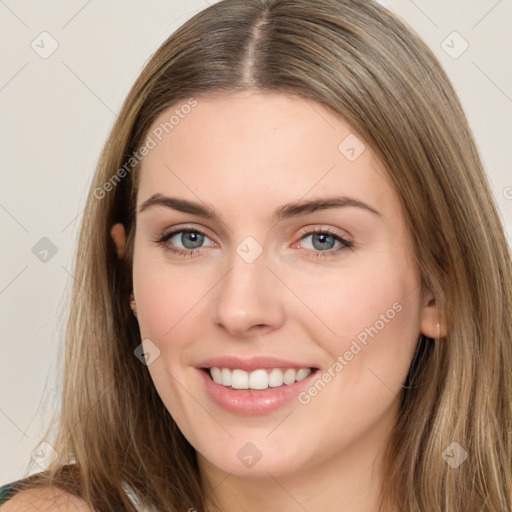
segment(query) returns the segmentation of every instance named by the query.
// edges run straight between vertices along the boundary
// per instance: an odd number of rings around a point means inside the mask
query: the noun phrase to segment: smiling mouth
[[[263,368],[254,370],[249,372],[241,369],[237,369],[213,367],[211,368],[201,368],[209,377],[215,383],[232,390],[245,390],[264,391],[270,388],[279,388],[291,385],[302,380],[318,370],[318,368],[310,368],[306,367],[298,369],[292,368]]]

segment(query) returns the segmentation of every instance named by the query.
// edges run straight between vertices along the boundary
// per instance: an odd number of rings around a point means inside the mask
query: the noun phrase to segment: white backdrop
[[[86,195],[100,151],[124,98],[143,65],[168,35],[197,11],[206,7],[212,0],[92,0],[44,1],[0,0],[0,52],[2,60],[0,71],[0,224],[2,247],[0,254],[0,300],[1,330],[0,391],[0,484],[22,477],[54,407],[58,405],[58,372],[71,286],[74,253]],[[512,241],[512,30],[512,0],[387,0],[382,2],[408,22],[432,48],[449,74],[460,96],[475,134],[508,235]]]

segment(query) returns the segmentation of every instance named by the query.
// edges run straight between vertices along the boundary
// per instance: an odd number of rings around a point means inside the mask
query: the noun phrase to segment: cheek
[[[305,303],[316,306],[315,312],[323,322],[305,315],[301,327],[329,356],[324,367],[318,376],[299,398],[306,415],[314,415],[320,425],[318,435],[343,440],[348,443],[379,422],[380,418],[394,410],[410,365],[418,339],[420,303],[414,273],[404,274],[403,267],[396,266],[396,270],[389,268],[377,277],[376,272],[352,272],[341,279],[322,282],[323,286],[303,287],[307,292],[302,296]]]
[[[133,269],[134,291],[137,302],[138,320],[142,339],[149,338],[160,350],[160,356],[148,368],[156,389],[176,422],[181,426],[187,426],[187,412],[190,408],[189,397],[183,390],[179,383],[185,382],[187,377],[183,372],[190,362],[187,360],[189,348],[198,337],[205,324],[206,318],[199,317],[206,314],[201,302],[208,290],[208,285],[203,278],[195,280],[192,273],[179,266],[172,266],[141,250],[135,259]]]
[[[139,324],[142,336],[162,342],[173,337],[176,330],[181,330],[200,309],[194,306],[198,304],[208,291],[208,285],[203,278],[194,279],[190,272],[183,268],[150,261],[142,253],[134,263],[134,288],[137,304]]]
[[[410,320],[416,315],[416,325],[419,329],[418,289],[414,274],[397,264],[387,266],[380,271],[363,268],[359,269],[355,268],[330,273],[316,279],[306,275],[294,277],[295,289],[302,290],[297,294],[309,308],[316,321],[310,324],[317,326],[320,333],[330,334],[341,340],[354,337],[376,323],[379,330],[402,323],[405,316]],[[307,320],[311,320],[311,316],[307,315]],[[407,314],[403,313],[407,308]]]
[[[329,355],[332,362],[341,358],[342,370],[333,373],[343,374],[351,390],[369,389],[373,386],[383,387],[381,380],[391,389],[398,391],[407,373],[419,336],[420,298],[417,277],[413,267],[398,263],[399,259],[390,258],[389,263],[381,262],[381,267],[353,269],[349,272],[339,274],[340,277],[315,281],[315,286],[305,278],[300,288],[303,292],[300,297],[315,315],[304,315],[301,326]]]

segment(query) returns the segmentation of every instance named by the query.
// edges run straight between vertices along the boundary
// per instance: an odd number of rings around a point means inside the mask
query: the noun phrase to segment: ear
[[[117,249],[118,258],[123,259],[124,257],[124,251],[126,240],[126,236],[124,226],[122,223],[117,223],[112,226],[111,231],[112,240],[113,239]]]
[[[425,336],[433,339],[445,337],[447,333],[446,331],[446,327],[441,321],[436,302],[432,292],[428,287],[425,287],[422,297],[422,305],[420,315],[420,331]]]

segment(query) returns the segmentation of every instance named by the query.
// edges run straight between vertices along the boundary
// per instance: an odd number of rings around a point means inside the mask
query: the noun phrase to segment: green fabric
[[[19,487],[18,486],[20,481],[15,481],[0,487],[0,505],[4,504],[4,503],[10,499],[19,491]]]

